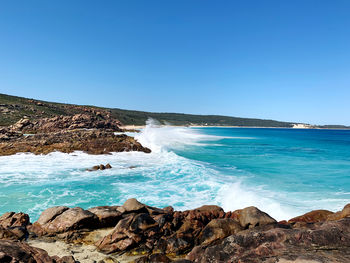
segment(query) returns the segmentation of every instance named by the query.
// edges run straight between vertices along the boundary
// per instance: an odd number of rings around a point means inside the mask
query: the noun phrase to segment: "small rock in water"
[[[95,171],[100,170],[111,169],[112,167],[108,162],[106,165],[100,164],[101,165],[96,165],[89,169],[86,169],[86,171]]]

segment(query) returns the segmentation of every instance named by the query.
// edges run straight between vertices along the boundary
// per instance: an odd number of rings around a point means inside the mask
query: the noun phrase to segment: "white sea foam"
[[[149,148],[154,152],[159,152],[166,151],[172,149],[177,149],[192,145],[203,145],[202,141],[203,142],[208,141],[215,141],[230,137],[223,137],[219,136],[202,134],[195,129],[192,129],[184,127],[164,126],[160,126],[154,119],[149,119],[145,128],[138,134],[135,137],[141,144]]]
[[[172,205],[177,209],[190,209],[206,204],[217,204],[223,207],[226,211],[233,210],[253,205],[270,214],[278,220],[291,218],[301,213],[300,207],[288,205],[288,198],[282,194],[269,191],[262,186],[249,187],[245,184],[240,172],[235,169],[227,169],[228,173],[224,174],[206,164],[179,156],[174,151],[191,146],[196,146],[225,139],[247,139],[243,137],[225,137],[202,134],[199,130],[182,127],[169,127],[159,126],[150,120],[142,131],[136,135],[136,139],[145,146],[151,149],[153,153],[131,152],[115,153],[108,155],[90,155],[80,152],[68,154],[56,152],[46,155],[20,154],[9,156],[0,157],[0,190],[1,194],[7,191],[5,195],[0,195],[0,209],[2,213],[4,209],[21,210],[29,213],[35,217],[45,208],[56,205],[81,206],[86,208],[96,205],[106,205],[119,204],[128,198],[135,197],[141,201],[152,205],[161,206]],[[102,171],[86,172],[85,169],[101,163],[110,163],[114,168]]]

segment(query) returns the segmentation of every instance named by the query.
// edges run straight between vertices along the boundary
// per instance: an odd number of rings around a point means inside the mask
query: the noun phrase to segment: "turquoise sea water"
[[[334,211],[341,209],[345,204],[350,203],[350,131],[335,130],[271,129],[247,128],[194,128],[166,127],[160,128],[149,125],[140,133],[134,134],[139,141],[152,149],[151,155],[136,152],[94,156],[78,152],[72,154],[54,153],[44,156],[37,156],[30,154],[19,154],[0,158],[0,214],[9,211],[22,211],[30,214],[32,221],[36,220],[42,210],[55,205],[80,206],[84,208],[100,205],[122,204],[127,198],[134,197],[145,203],[161,207],[171,205],[178,209],[194,208],[206,204],[218,204],[226,210],[233,210],[253,205],[267,212],[278,220],[287,219],[314,209],[328,209]],[[86,173],[85,169],[100,163],[110,163],[113,169]]]

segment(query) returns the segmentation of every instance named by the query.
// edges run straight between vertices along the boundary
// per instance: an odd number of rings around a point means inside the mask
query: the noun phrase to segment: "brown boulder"
[[[134,218],[129,228],[132,231],[136,233],[147,230],[147,229],[158,226],[158,224],[150,215],[145,213],[140,213],[142,214],[137,214]]]
[[[60,215],[65,211],[69,209],[69,207],[63,206],[55,206],[57,207],[52,207],[47,209],[42,212],[39,218],[36,222],[37,224],[44,225],[52,221],[58,216]]]
[[[186,219],[194,220],[193,219],[199,220],[205,224],[206,224],[211,220],[217,218],[224,218],[225,214],[223,209],[221,207],[214,205],[204,205],[204,206],[191,210],[185,211],[185,215],[187,213]]]
[[[277,223],[277,221],[264,212],[255,207],[251,206],[252,207],[248,207],[241,210],[238,217],[239,217],[239,221],[242,227],[245,228],[249,228],[257,226],[261,226],[264,225]]]
[[[262,227],[245,230],[228,237],[216,244],[211,246],[197,246],[187,255],[187,259],[197,262],[208,262],[217,263],[222,262],[245,263],[252,262],[256,263],[269,262],[297,262],[302,259],[305,260],[300,262],[330,262],[350,262],[350,217],[336,222],[327,222],[320,224],[315,224],[312,229],[300,228],[289,229],[276,224]]]
[[[230,218],[226,218],[224,219],[214,219],[209,222],[202,231],[199,236],[199,243],[203,245],[207,245],[217,240],[222,239],[230,235],[235,234],[240,231],[243,230],[242,226],[235,220]]]
[[[92,154],[107,154],[112,152],[141,151],[147,153],[151,153],[150,149],[144,147],[132,137],[124,135],[115,135],[114,132],[106,130],[71,130],[63,129],[55,132],[43,133],[38,133],[31,136],[11,137],[6,135],[5,138],[0,140],[0,155],[10,155],[22,152],[30,152],[36,154],[47,154],[56,151],[67,153],[70,153],[76,151],[83,151]]]
[[[0,240],[21,240],[25,239],[28,235],[28,234],[27,230],[23,227],[18,227],[6,228],[0,227]]]
[[[90,229],[94,229],[98,227],[99,223],[97,216],[89,211],[83,209],[78,207],[73,208],[61,207],[54,207],[46,210],[42,213],[37,222],[34,223],[31,229],[34,232],[39,235],[56,234],[65,232],[73,230]]]
[[[126,212],[134,212],[139,211],[147,207],[145,205],[141,203],[136,199],[135,198],[131,198],[131,199],[126,200],[122,207],[124,208]]]
[[[333,212],[326,210],[314,210],[312,211],[307,213],[303,215],[295,217],[289,220],[288,219],[288,223],[294,223],[299,222],[308,223],[321,222],[326,221],[329,216],[333,214]]]
[[[350,217],[350,203],[346,205],[345,206],[342,210],[342,211],[337,212],[333,214],[331,214],[327,217],[327,221],[332,221],[339,220],[346,217]]]
[[[125,218],[121,219],[113,230],[106,236],[97,242],[96,245],[100,251],[107,253],[117,252],[124,251],[131,248],[142,241],[144,243],[146,242],[147,238],[151,238],[155,235],[159,233],[159,229],[158,224],[149,214],[145,213],[136,214],[132,213],[133,214],[128,214]]]
[[[0,218],[0,226],[5,227],[3,228],[14,227],[26,227],[29,223],[29,218],[28,214],[11,212],[6,212],[8,213],[4,213]]]
[[[28,215],[23,213],[7,212],[0,217],[0,239],[13,240],[21,240],[25,239],[28,235],[28,232],[26,228],[29,223],[29,217]]]
[[[107,253],[111,253],[125,250],[132,246],[137,242],[140,241],[140,237],[129,231],[130,226],[133,221],[135,214],[131,214],[126,217],[120,220],[111,233],[104,237],[96,243],[97,248],[101,251]]]
[[[88,209],[88,211],[94,214],[98,217],[100,223],[100,227],[112,227],[116,226],[116,225],[121,218],[122,213],[121,212],[117,210],[120,206],[98,206],[100,207],[95,207]]]
[[[34,124],[27,118],[23,118],[21,119],[14,124],[9,127],[11,129],[9,130],[17,131],[21,131],[26,127],[31,126]]]

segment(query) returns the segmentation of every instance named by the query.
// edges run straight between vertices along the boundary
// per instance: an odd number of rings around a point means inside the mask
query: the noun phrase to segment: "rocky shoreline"
[[[27,118],[23,118],[13,125],[6,127],[0,128],[0,156],[16,154],[14,153],[28,152],[36,154],[47,154],[51,152],[58,151],[66,153],[70,153],[76,151],[83,151],[90,154],[107,154],[112,152],[135,151],[141,151],[147,153],[151,152],[151,150],[143,146],[132,137],[122,134],[115,134],[124,130],[120,129],[121,123],[117,120],[112,118],[107,112],[94,112],[94,114],[78,114],[71,116],[58,116],[51,118],[45,118],[37,120],[31,120]]]
[[[95,207],[85,210],[78,207],[72,208],[61,206],[45,209],[36,222],[31,223],[28,214],[9,212],[0,217],[0,262],[58,262],[62,263],[85,262],[183,262],[257,262],[350,262],[350,204],[346,205],[343,210],[335,213],[325,210],[316,210],[289,220],[278,222],[267,214],[254,207],[250,207],[230,212],[226,212],[216,205],[206,205],[196,209],[184,211],[174,211],[173,207],[158,208],[145,205],[134,199],[129,199],[121,206],[107,206]]]

